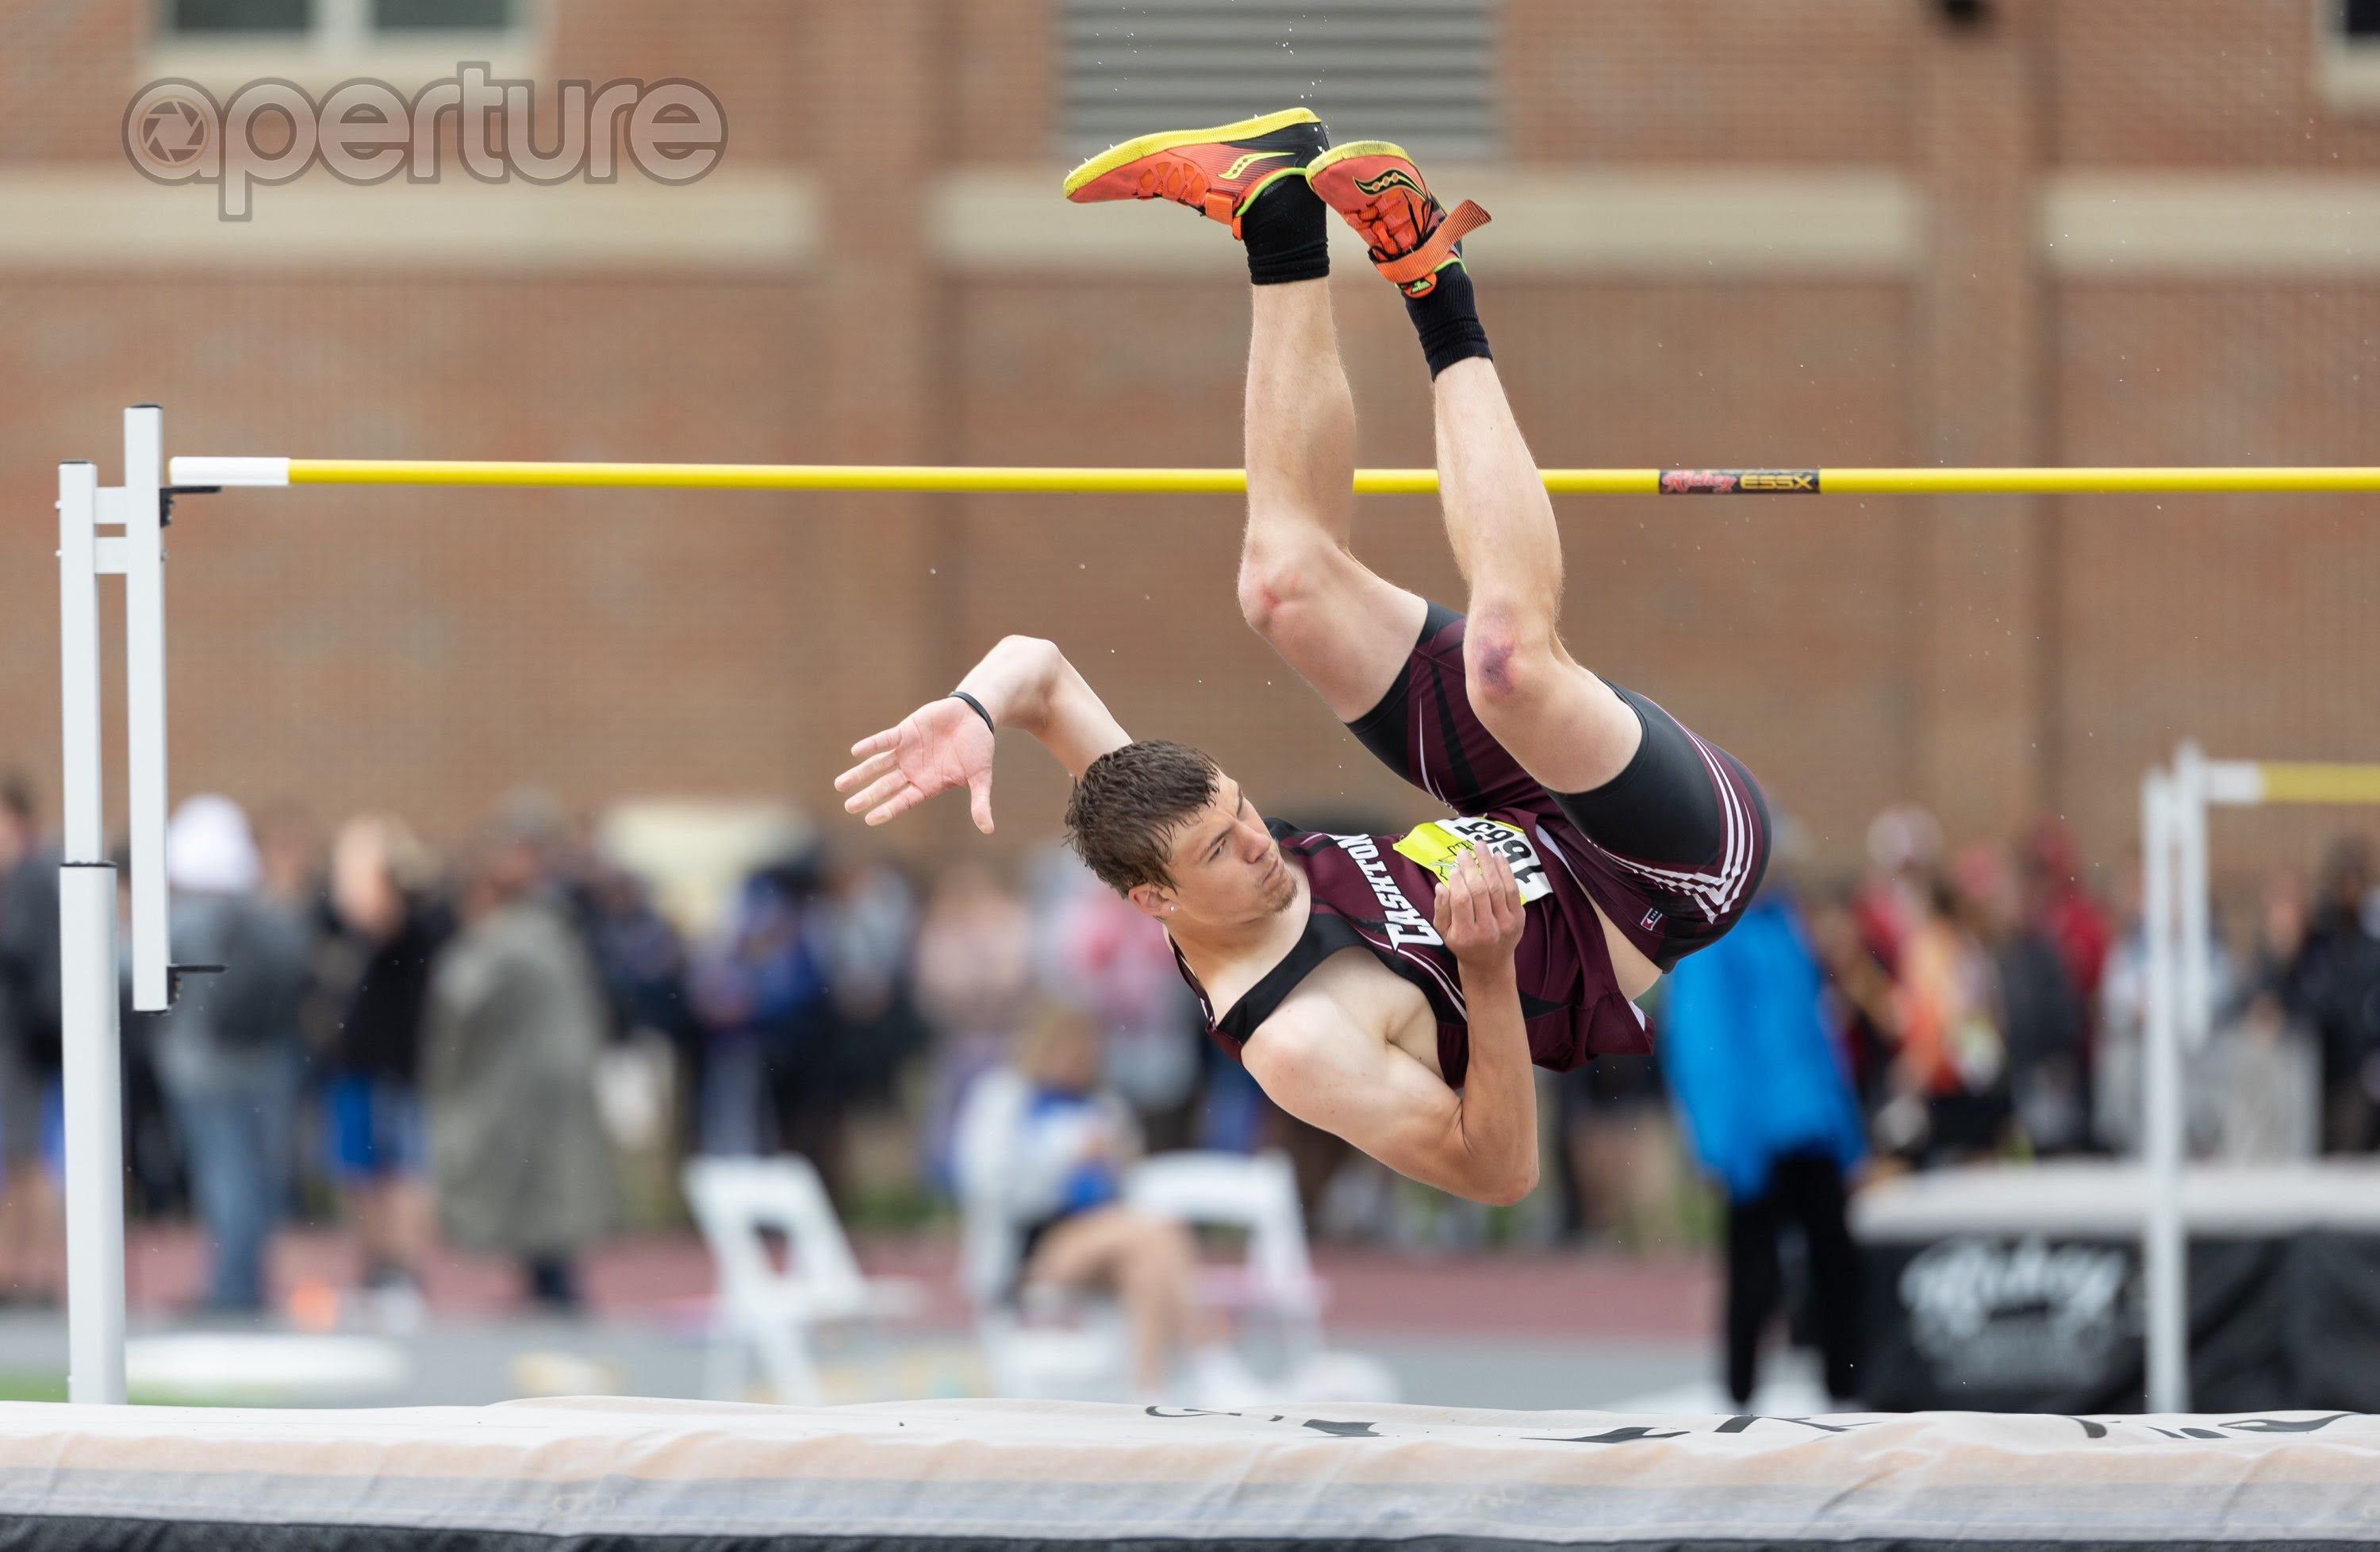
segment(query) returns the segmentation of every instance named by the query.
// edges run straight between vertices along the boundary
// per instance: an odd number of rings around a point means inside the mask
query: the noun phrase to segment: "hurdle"
[[[2183,741],[2168,767],[2154,768],[2143,776],[2142,793],[2144,964],[2143,1138],[2149,1192],[2143,1242],[2148,1406],[2155,1412],[2180,1413],[2189,1409],[2187,1273],[2188,1246],[2180,1208],[2184,1106],[2181,1049],[2201,1048],[2211,1035],[2212,998],[2209,812],[2212,807],[2276,805],[2380,806],[2380,765],[2208,759],[2196,741]]]
[[[164,455],[163,409],[145,404],[124,411],[122,485],[102,487],[92,462],[62,462],[58,488],[63,762],[60,903],[68,1248],[69,1397],[77,1402],[123,1402],[125,1316],[115,874],[104,843],[99,588],[102,576],[124,577],[132,1009],[145,1013],[167,1010],[182,977],[220,968],[173,963],[163,855],[168,790],[163,533],[176,499],[241,487],[370,486],[711,490],[993,494],[1232,494],[1246,491],[1245,471],[1234,468],[1126,468],[327,459]],[[1561,495],[2268,494],[2380,491],[2380,467],[1915,467],[1894,468],[1552,469],[1543,473],[1548,491]],[[1365,494],[1429,494],[1438,489],[1434,469],[1358,469],[1353,490]]]

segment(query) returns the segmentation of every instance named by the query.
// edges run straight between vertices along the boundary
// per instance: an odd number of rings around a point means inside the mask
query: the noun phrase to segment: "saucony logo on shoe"
[[[1220,181],[1228,182],[1238,179],[1257,164],[1272,160],[1289,159],[1290,153],[1283,152],[1259,152],[1242,156],[1221,173]]]
[[[1372,178],[1357,178],[1354,180],[1357,188],[1366,195],[1376,198],[1391,188],[1402,188],[1411,191],[1418,198],[1428,199],[1427,192],[1415,179],[1402,168],[1392,167]]]
[[[1365,241],[1376,269],[1411,298],[1426,296],[1436,288],[1439,270],[1461,261],[1460,238],[1489,220],[1485,210],[1467,200],[1449,213],[1430,193],[1407,152],[1387,141],[1354,141],[1325,152],[1305,165],[1310,186]]]

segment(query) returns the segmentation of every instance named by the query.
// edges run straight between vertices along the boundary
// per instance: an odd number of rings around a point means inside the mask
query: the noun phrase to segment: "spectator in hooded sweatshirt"
[[[391,816],[369,815],[348,819],[334,838],[330,894],[345,961],[354,966],[326,1065],[323,1107],[332,1171],[343,1199],[344,1215],[362,1241],[364,1286],[390,1316],[403,1322],[419,1303],[420,1270],[428,1249],[435,1209],[427,1184],[427,1143],[420,1092],[422,1040],[431,965],[453,928],[447,911],[431,891],[427,854],[401,821]]]
[[[1846,1179],[1866,1158],[1862,1116],[1842,1060],[1829,1037],[1824,978],[1795,907],[1773,881],[1725,939],[1675,966],[1663,1007],[1660,1058],[1697,1159],[1720,1183],[1727,1198],[1725,1336],[1728,1384],[1739,1407],[1754,1395],[1759,1340],[1784,1293],[1779,1239],[1786,1225],[1799,1225],[1806,1248],[1811,1322],[1818,1335],[1829,1395],[1845,1401],[1857,1394],[1858,1261],[1845,1221]]]
[[[210,1245],[211,1262],[204,1304],[212,1312],[251,1315],[263,1309],[265,1250],[286,1201],[298,1070],[298,1012],[309,982],[305,929],[288,912],[259,899],[260,860],[244,812],[227,797],[209,794],[189,798],[175,812],[166,834],[166,871],[173,893],[170,932],[177,963],[225,965],[221,975],[187,977],[175,1004],[153,1026],[155,1067],[182,1140],[195,1205]]]

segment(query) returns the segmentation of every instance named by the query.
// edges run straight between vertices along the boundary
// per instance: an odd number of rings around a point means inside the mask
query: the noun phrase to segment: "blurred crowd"
[[[1727,938],[1677,965],[1661,988],[1656,1048],[1682,1141],[1717,1189],[1726,1282],[1722,1331],[1728,1388],[1739,1407],[1751,1401],[1764,1328],[1789,1306],[1795,1333],[1819,1351],[1826,1389],[1840,1404],[1859,1399],[1864,1285],[1845,1200],[1864,1175],[1948,1165],[2135,1149],[2142,1134],[2144,941],[2137,867],[2104,896],[2063,823],[2043,820],[2014,843],[1973,843],[1946,854],[1938,824],[1920,807],[1894,806],[1870,825],[1867,870],[1857,878],[1819,880],[1807,866],[1790,821],[1782,823],[1763,892]],[[2182,1010],[2185,1135],[2193,1154],[2238,1163],[2274,1163],[2374,1147],[2374,1100],[2380,1096],[2380,907],[2367,843],[2350,835],[2330,847],[2316,892],[2284,872],[2267,879],[2253,920],[2227,934],[2220,909],[2211,909],[2207,1006]]]
[[[558,1311],[577,1306],[579,1252],[636,1215],[622,1176],[635,1154],[659,1158],[664,1181],[680,1155],[798,1152],[812,1159],[846,1211],[928,1209],[953,1191],[953,1134],[967,1086],[1006,1059],[1021,1030],[1058,1010],[1098,1030],[1102,1089],[1122,1097],[1152,1147],[1252,1147],[1260,1111],[1253,1084],[1209,1054],[1161,934],[1060,851],[1038,855],[1016,879],[966,866],[922,881],[892,863],[849,861],[802,844],[751,867],[705,929],[689,934],[657,907],[649,882],[609,859],[583,825],[535,793],[507,798],[468,843],[442,860],[393,815],[359,815],[321,832],[292,808],[247,811],[220,794],[190,797],[171,816],[166,848],[175,959],[221,974],[185,973],[172,1012],[123,1019],[128,1212],[197,1222],[210,1246],[204,1310],[233,1315],[266,1307],[268,1243],[282,1224],[340,1222],[361,1247],[360,1287],[392,1318],[421,1308],[421,1271],[433,1243],[516,1261],[526,1299]],[[0,1300],[55,1301],[63,1270],[58,1195],[62,1136],[55,852],[26,783],[7,782],[0,801]],[[905,1160],[859,1179],[850,1166],[855,1124],[902,1136]]]
[[[1869,831],[1870,867],[1862,879],[1806,891],[1807,933],[1836,1006],[1842,1052],[1879,1156],[1914,1167],[1986,1158],[2134,1152],[2140,1140],[2145,955],[2137,857],[2109,878],[2085,862],[2066,825],[2044,819],[2013,844],[1977,842],[1946,853],[1937,825],[1924,810],[1902,805],[1880,813]],[[2268,874],[2249,908],[2219,889],[2210,914],[2208,1005],[2184,1020],[2189,1146],[2197,1157],[2270,1162],[2380,1147],[2380,899],[2368,840],[2350,833],[2331,843],[2314,885],[2286,869]]]
[[[359,1283],[389,1312],[417,1308],[433,1243],[512,1260],[528,1300],[571,1310],[585,1246],[640,1215],[625,1161],[777,1152],[810,1158],[846,1215],[929,1214],[958,1194],[958,1138],[968,1089],[1057,1021],[1097,1034],[1096,1090],[1146,1149],[1285,1147],[1318,1231],[1413,1243],[1659,1238],[1693,1156],[1748,1223],[1839,1194],[1871,1157],[1885,1169],[2131,1148],[2138,1134],[2141,951],[2135,881],[2085,862],[2065,827],[2046,821],[2015,842],[1949,848],[1924,811],[1900,806],[1876,817],[1863,874],[1830,880],[1780,855],[1764,922],[1731,959],[1667,983],[1650,1007],[1665,1058],[1608,1060],[1545,1083],[1548,1188],[1520,1209],[1475,1209],[1419,1192],[1281,1114],[1208,1042],[1162,933],[1058,849],[932,873],[801,845],[749,869],[722,907],[692,932],[552,801],[526,793],[504,802],[469,843],[439,858],[395,816],[363,814],[319,830],[298,812],[194,796],[175,811],[166,846],[176,959],[227,970],[188,979],[171,1014],[124,1019],[128,1207],[138,1215],[198,1222],[211,1249],[205,1304],[228,1314],[263,1307],[267,1245],[286,1222],[342,1223],[360,1248]],[[2211,1034],[2191,1055],[2191,1145],[2201,1156],[2275,1160],[2380,1146],[2380,899],[2366,843],[2341,839],[2312,885],[2277,875],[2249,912],[2217,913]],[[28,787],[1,782],[0,801],[0,1300],[55,1300],[60,1284],[56,854]],[[1736,1098],[1807,1082],[1808,1104],[1762,1106],[1779,1158],[1823,1160],[1811,1180],[1729,1156],[1718,1134],[1755,1139]],[[1765,1052],[1819,1054],[1793,1071],[1700,1058],[1757,1030]]]
[[[284,1222],[335,1216],[353,1227],[364,1255],[360,1279],[391,1315],[420,1308],[419,1273],[432,1239],[517,1261],[528,1297],[561,1309],[577,1304],[576,1254],[614,1221],[614,1147],[599,1115],[597,1073],[636,995],[633,914],[599,877],[574,868],[565,828],[539,802],[510,803],[448,869],[441,870],[400,820],[357,816],[325,840],[291,808],[249,815],[229,798],[206,794],[181,804],[166,828],[165,860],[179,990],[170,1013],[122,1019],[128,1212],[151,1218],[191,1217],[209,1245],[202,1311],[237,1316],[264,1309],[269,1242]],[[55,863],[24,785],[0,785],[0,1144],[6,1203],[0,1210],[0,1294],[48,1303],[59,1295],[58,1191],[62,1133]]]

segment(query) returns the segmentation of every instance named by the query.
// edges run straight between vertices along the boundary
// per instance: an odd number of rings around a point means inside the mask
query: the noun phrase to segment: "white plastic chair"
[[[717,1288],[708,1368],[708,1389],[714,1400],[742,1400],[748,1377],[748,1358],[757,1353],[763,1376],[783,1404],[817,1405],[824,1400],[809,1340],[813,1328],[829,1323],[876,1323],[916,1313],[924,1303],[924,1288],[911,1279],[865,1278],[815,1169],[806,1158],[791,1155],[762,1158],[698,1158],[687,1162],[681,1176],[686,1195],[715,1263]],[[765,1236],[771,1231],[784,1236],[784,1267],[779,1269]],[[880,1329],[873,1332],[890,1392],[890,1358]]]
[[[977,1333],[993,1395],[1014,1400],[1105,1400],[1121,1398],[1127,1387],[1128,1343],[1120,1311],[1111,1299],[1037,1289],[1019,1296],[1005,1286],[994,1286],[992,1273],[1020,1263],[1024,1228],[996,1194],[986,1190],[963,1195],[961,1282],[977,1313]]]
[[[978,1312],[978,1335],[993,1394],[1010,1400],[1120,1400],[1128,1389],[1130,1345],[1119,1307],[1110,1299],[1064,1294],[1051,1299],[1032,1298],[1025,1311],[1003,1305],[986,1305]]]
[[[1210,1306],[1277,1324],[1283,1369],[1278,1378],[1256,1382],[1279,1400],[1395,1400],[1399,1388],[1383,1364],[1363,1354],[1324,1352],[1321,1320],[1329,1288],[1313,1271],[1293,1168],[1286,1155],[1185,1151],[1154,1155],[1131,1167],[1123,1182],[1123,1201],[1139,1210],[1190,1225],[1237,1230],[1245,1234],[1245,1257],[1236,1265],[1204,1267],[1200,1278],[1200,1295]],[[1119,1397],[1128,1388],[1128,1337],[1114,1301],[1094,1295],[1050,1294],[1018,1308],[986,1288],[969,1288],[978,1307],[978,1333],[995,1392],[1014,1399],[1099,1400]],[[967,1266],[1010,1267],[1022,1225],[1009,1220],[996,1199],[966,1201]]]
[[[1128,1349],[1120,1312],[1111,1299],[1047,1290],[1028,1291],[1021,1299],[1015,1286],[1035,1192],[1020,1191],[1021,1174],[1036,1166],[1014,1151],[1032,1090],[1013,1069],[996,1068],[980,1075],[969,1089],[958,1115],[953,1149],[963,1217],[958,1282],[976,1312],[978,1336],[993,1393],[1004,1398],[1043,1400],[1121,1400],[1127,1388]]]
[[[1237,1266],[1208,1266],[1201,1270],[1201,1293],[1210,1307],[1266,1316],[1280,1322],[1286,1359],[1293,1366],[1311,1357],[1321,1346],[1320,1316],[1328,1299],[1328,1287],[1313,1271],[1293,1166],[1285,1154],[1274,1151],[1252,1157],[1222,1152],[1184,1151],[1155,1155],[1135,1165],[1124,1181],[1124,1199],[1136,1209],[1195,1226],[1241,1230],[1246,1235],[1245,1259]]]
[[[1239,1265],[1203,1268],[1201,1291],[1209,1306],[1270,1318],[1280,1328],[1283,1370],[1274,1380],[1257,1382],[1280,1401],[1395,1401],[1401,1388],[1386,1365],[1367,1354],[1325,1350],[1320,1316],[1329,1301],[1329,1285],[1313,1270],[1293,1165],[1286,1155],[1276,1151],[1252,1157],[1216,1152],[1186,1151],[1152,1156],[1136,1166],[1124,1182],[1124,1199],[1142,1210],[1196,1226],[1238,1229],[1245,1233],[1245,1256]]]

